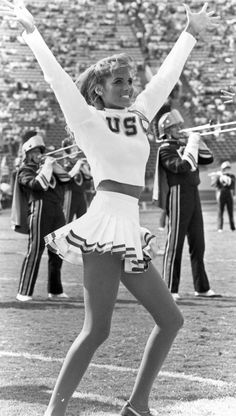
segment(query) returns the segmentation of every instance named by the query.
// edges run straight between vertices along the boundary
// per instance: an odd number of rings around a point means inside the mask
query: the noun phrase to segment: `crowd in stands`
[[[208,2],[212,9],[219,15],[224,24],[217,25],[208,36],[202,54],[202,45],[201,50],[202,59],[199,55],[198,47],[197,46],[186,66],[183,75],[187,80],[190,88],[182,97],[182,105],[193,114],[196,125],[203,124],[210,120],[230,121],[233,116],[231,108],[225,106],[219,97],[221,88],[227,89],[230,86],[235,87],[236,70],[235,49],[236,9],[236,4],[234,0],[220,0],[216,2]],[[153,72],[160,65],[170,48],[170,43],[174,42],[183,27],[185,19],[185,11],[183,5],[173,1],[166,1],[144,0],[125,1],[119,0],[129,16],[141,48],[143,52],[146,65],[150,66]],[[194,1],[190,6],[192,10],[199,10],[203,3],[202,1]]]
[[[55,55],[65,70],[71,74],[74,78],[90,64],[100,58],[124,49],[136,58],[138,57],[138,65],[142,66],[142,55],[138,43],[129,26],[129,22],[124,10],[117,1],[110,1],[106,4],[102,1],[88,1],[54,2],[38,1],[32,0],[29,8],[39,21],[38,27]],[[0,105],[0,116],[2,128],[5,134],[6,140],[20,135],[23,125],[38,127],[38,121],[45,126],[56,124],[59,113],[54,111],[55,102],[49,88],[43,79],[35,60],[21,37],[21,29],[12,21],[4,21],[0,29],[0,60],[3,70],[0,81],[1,98]],[[25,111],[25,106],[30,101],[31,112]],[[137,76],[137,89],[141,88],[140,80]],[[24,69],[28,69],[26,77]]]
[[[99,59],[121,50],[125,51],[135,58],[139,72],[153,73],[163,60],[185,24],[185,11],[183,5],[175,1],[137,0],[109,0],[105,2],[101,0],[53,1],[49,3],[45,0],[31,0],[29,7],[36,19],[36,23],[47,42],[61,64],[74,78],[89,65]],[[0,88],[1,94],[0,103],[1,141],[13,156],[23,129],[34,128],[52,132],[51,126],[63,125],[64,121],[55,99],[49,88],[45,82],[33,56],[21,37],[21,30],[16,23],[5,20],[0,27],[0,61],[1,67]],[[203,57],[199,56],[202,52],[196,47],[184,70],[183,77],[188,87],[184,89],[179,102],[183,108],[194,116],[195,125],[203,124],[209,121],[231,121],[234,117],[231,106],[225,106],[219,97],[221,88],[235,87],[236,65],[234,61],[235,51],[236,8],[235,0],[210,0],[208,4],[222,16],[224,24],[218,25],[210,34],[203,49]],[[136,77],[136,88],[138,92],[143,86],[144,77]],[[203,1],[194,0],[190,7],[199,11]],[[49,137],[55,144],[60,143],[63,137]]]

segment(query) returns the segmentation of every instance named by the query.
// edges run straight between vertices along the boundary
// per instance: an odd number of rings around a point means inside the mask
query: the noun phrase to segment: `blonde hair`
[[[105,78],[113,74],[116,69],[123,68],[128,68],[134,77],[136,70],[134,62],[132,58],[123,52],[122,54],[116,54],[106,58],[99,60],[96,64],[92,65],[82,73],[81,73],[76,82],[76,84],[80,90],[81,93],[84,97],[87,103],[99,109],[104,109],[104,104],[101,97],[97,94],[96,89],[97,85],[103,85]]]

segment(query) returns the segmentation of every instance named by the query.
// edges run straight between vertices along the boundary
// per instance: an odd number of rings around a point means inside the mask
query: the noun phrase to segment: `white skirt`
[[[95,252],[102,254],[108,252],[121,255],[124,262],[124,268],[125,272],[129,272],[140,273],[147,269],[149,261],[156,255],[156,237],[147,229],[140,226],[139,219],[139,208],[137,199],[128,195],[107,191],[98,191],[86,213],[81,217],[62,227],[51,233],[45,237],[45,241],[47,248],[59,255],[62,259],[74,264],[81,264],[82,260],[82,254],[87,254]]]

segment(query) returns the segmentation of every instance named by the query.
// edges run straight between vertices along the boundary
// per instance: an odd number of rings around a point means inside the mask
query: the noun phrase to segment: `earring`
[[[102,93],[102,89],[98,88],[94,91],[98,94],[96,95],[100,95],[101,96],[103,92]]]

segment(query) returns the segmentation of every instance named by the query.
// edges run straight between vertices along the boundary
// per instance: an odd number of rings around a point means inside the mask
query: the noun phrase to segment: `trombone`
[[[44,158],[48,156],[52,156],[56,153],[61,152],[65,150],[72,149],[73,147],[77,147],[78,148],[78,146],[77,144],[73,144],[65,147],[62,147],[58,149],[53,150],[44,154],[43,153],[43,158]],[[56,161],[64,159],[68,157],[73,157],[80,154],[82,154],[84,153],[80,150],[78,149],[74,151],[75,152],[69,153],[64,154],[66,155],[60,156],[56,156],[55,159]]]
[[[236,129],[236,121],[231,121],[233,122],[229,122],[212,124],[209,123],[191,128],[188,128],[180,130],[180,132],[188,133],[195,132],[199,133],[201,136],[205,136],[214,134],[218,134],[235,131]],[[221,127],[226,127],[224,126],[228,126],[227,128],[221,129]],[[209,131],[203,131],[209,129],[214,129]]]

